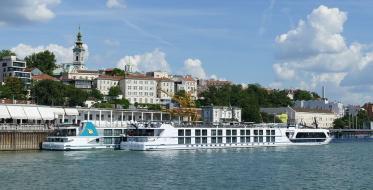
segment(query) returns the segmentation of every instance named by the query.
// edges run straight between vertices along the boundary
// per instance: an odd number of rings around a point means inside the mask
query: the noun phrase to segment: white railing
[[[45,125],[27,124],[0,124],[0,131],[6,131],[10,130],[23,131],[28,130],[26,131],[31,131],[33,130],[38,131],[42,130],[43,131],[52,130],[53,128],[53,126],[51,125]]]

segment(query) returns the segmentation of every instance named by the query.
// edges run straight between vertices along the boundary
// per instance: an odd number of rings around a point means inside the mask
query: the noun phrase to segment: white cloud
[[[147,72],[148,71],[165,71],[170,72],[170,67],[166,59],[166,54],[160,50],[156,48],[153,52],[149,52],[142,54],[130,56],[128,55],[120,59],[117,64],[117,67],[123,69],[125,68],[125,65],[130,64],[132,65],[134,70],[137,71]]]
[[[13,24],[17,24],[31,22],[40,22],[47,21],[54,18],[55,14],[52,9],[54,7],[60,4],[60,0],[19,0],[15,1],[0,1],[0,25]]]
[[[106,6],[109,8],[126,8],[126,5],[120,0],[107,0],[106,2]]]
[[[106,39],[105,41],[104,39],[104,44],[111,47],[118,47],[120,44],[120,42],[116,40]]]
[[[19,58],[23,59],[25,57],[32,54],[32,53],[36,53],[41,52],[47,50],[53,52],[56,57],[57,63],[71,63],[73,60],[73,51],[72,53],[73,46],[69,47],[64,47],[60,45],[55,44],[51,44],[44,46],[45,45],[35,46],[35,47],[25,44],[20,43],[22,44],[19,44],[15,47],[11,48],[11,51],[15,52]],[[85,44],[83,45],[86,51],[85,54],[85,60],[87,60],[89,55],[88,46]]]
[[[295,86],[309,90],[317,91],[323,86],[327,86],[329,90],[329,97],[351,103],[362,103],[370,97],[366,92],[359,91],[355,91],[357,85],[365,85],[367,89],[373,89],[373,82],[369,74],[373,72],[373,52],[370,52],[369,46],[359,43],[347,44],[342,34],[344,25],[347,20],[347,14],[337,8],[330,8],[322,5],[315,9],[307,16],[306,20],[300,20],[295,28],[287,32],[276,37],[275,41],[278,50],[275,63],[273,69],[277,77],[276,81],[272,83],[275,86]],[[373,94],[373,90],[369,91]]]
[[[189,74],[195,77],[203,79],[206,79],[207,77],[206,73],[203,67],[202,66],[202,62],[198,59],[194,59],[188,58],[188,59],[184,61],[184,64],[183,71],[185,74]]]

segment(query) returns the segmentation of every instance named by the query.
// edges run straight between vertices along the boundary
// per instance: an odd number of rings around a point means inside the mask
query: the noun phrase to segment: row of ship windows
[[[253,134],[256,135],[260,135],[260,136],[264,135],[264,133],[265,131],[265,135],[269,136],[270,135],[275,135],[275,130],[253,130]],[[184,129],[179,129],[178,132],[178,136],[192,136],[192,130],[190,129],[182,130]],[[195,129],[195,135],[193,136],[207,136],[207,130]],[[226,131],[225,129],[225,135],[228,136],[237,136],[237,132],[238,130],[227,129]],[[223,130],[211,130],[211,136],[223,136]],[[251,134],[250,130],[239,130],[240,136],[248,136]]]
[[[236,137],[225,137],[225,142],[223,142],[223,137],[211,137],[211,144],[222,143],[238,143],[263,142],[275,142],[275,136],[267,136],[265,137],[261,136],[257,136],[252,138],[250,137],[240,137],[239,140],[241,141],[237,142],[238,138]],[[194,144],[208,144],[208,138],[206,137],[194,137]],[[178,144],[192,144],[192,138],[190,137],[179,137],[178,140]]]

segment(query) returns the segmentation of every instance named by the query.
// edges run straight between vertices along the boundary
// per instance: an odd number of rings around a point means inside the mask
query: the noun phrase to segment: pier
[[[372,141],[373,143],[373,129],[330,129],[330,131],[333,137],[334,137],[333,142],[363,142]]]
[[[0,151],[13,150],[39,150],[42,142],[48,134],[52,132],[53,130],[44,125],[0,125]]]

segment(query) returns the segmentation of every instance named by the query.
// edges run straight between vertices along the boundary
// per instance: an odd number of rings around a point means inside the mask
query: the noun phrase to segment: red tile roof
[[[33,74],[32,79],[37,81],[44,80],[49,80],[58,81],[58,79],[47,74],[42,74],[38,75],[34,75]]]
[[[123,76],[117,76],[103,75],[99,75],[98,79],[107,80],[113,80],[118,81],[124,78]]]

